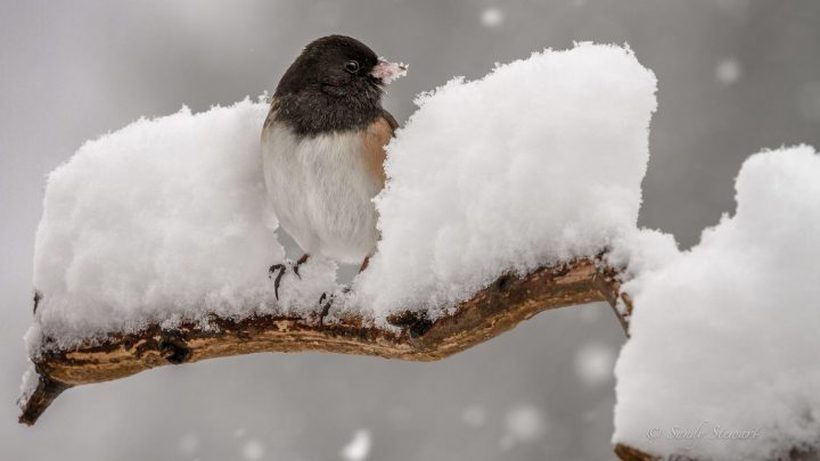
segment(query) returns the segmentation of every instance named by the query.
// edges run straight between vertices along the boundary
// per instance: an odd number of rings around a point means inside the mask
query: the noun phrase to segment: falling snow
[[[575,361],[575,369],[581,381],[588,386],[593,386],[605,383],[613,378],[613,370],[616,354],[612,348],[602,344],[595,343],[591,343],[583,346],[577,351]]]
[[[737,59],[729,58],[720,62],[715,69],[715,76],[720,83],[727,86],[735,83],[743,76],[743,71],[741,63]]]
[[[543,412],[533,405],[521,405],[512,409],[507,413],[505,421],[505,433],[501,440],[500,445],[502,449],[509,449],[520,443],[531,443],[544,437],[547,432],[547,421]]]
[[[504,13],[499,8],[491,7],[493,8],[488,8],[483,11],[481,17],[481,21],[483,25],[489,28],[494,28],[499,26],[503,23],[504,19]]]
[[[265,453],[265,447],[260,441],[252,439],[245,442],[242,448],[242,456],[244,460],[249,461],[256,461],[262,459]]]
[[[370,430],[364,429],[360,429],[355,432],[351,441],[340,450],[340,455],[347,461],[364,461],[367,457],[371,449],[372,441]]]
[[[487,419],[487,413],[485,409],[481,406],[477,405],[472,405],[465,408],[462,414],[462,419],[464,423],[470,426],[475,427],[480,427],[484,425]]]

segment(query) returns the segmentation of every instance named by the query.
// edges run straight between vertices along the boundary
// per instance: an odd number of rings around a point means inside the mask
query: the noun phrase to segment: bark
[[[614,449],[616,456],[623,461],[659,461],[661,458],[654,456],[642,451],[626,445],[618,443]],[[685,461],[684,458],[678,461]]]
[[[387,318],[393,326],[385,328],[374,325],[371,319],[351,314],[343,315],[338,322],[325,322],[319,311],[303,317],[261,315],[237,321],[213,317],[211,324],[219,328],[202,329],[198,324],[184,324],[173,330],[164,330],[157,324],[134,334],[113,333],[98,345],[83,345],[67,350],[54,350],[47,346],[50,339],[44,338],[45,350],[33,359],[40,378],[40,385],[22,406],[21,423],[31,425],[63,390],[74,386],[123,378],[154,367],[250,353],[315,351],[376,356],[392,359],[419,361],[439,360],[496,336],[544,310],[599,301],[615,301],[619,292],[614,270],[604,267],[599,260],[582,259],[563,264],[538,269],[524,277],[506,275],[458,306],[453,314],[433,321],[416,312],[402,311]],[[624,327],[627,321],[619,315],[619,320]]]
[[[618,443],[615,447],[614,451],[617,457],[623,461],[659,461],[663,460],[670,461],[696,461],[695,459],[681,455],[672,455],[665,458],[642,451],[624,444]],[[776,461],[816,461],[820,460],[820,455],[815,448],[801,447],[803,448],[793,448],[783,457],[778,457]]]

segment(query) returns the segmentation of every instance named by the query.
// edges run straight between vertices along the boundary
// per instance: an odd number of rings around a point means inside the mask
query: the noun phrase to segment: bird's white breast
[[[378,238],[375,209],[372,199],[384,187],[381,178],[375,177],[362,154],[364,144],[358,132],[333,133],[309,137],[297,137],[288,126],[275,122],[265,128],[262,137],[263,167],[269,199],[281,225],[308,254],[319,255],[347,263],[359,263],[373,252]]]

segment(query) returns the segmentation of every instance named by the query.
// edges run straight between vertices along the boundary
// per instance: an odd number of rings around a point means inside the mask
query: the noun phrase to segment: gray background
[[[545,47],[565,48],[575,40],[628,42],[659,79],[659,111],[653,120],[650,169],[645,180],[641,224],[673,233],[685,248],[696,242],[701,228],[716,223],[721,212],[734,210],[732,181],[745,157],[761,148],[796,142],[820,143],[820,2],[670,1],[470,2],[464,1],[272,2],[233,1],[0,1],[0,285],[0,460],[266,459],[273,460],[339,460],[339,451],[361,427],[372,432],[371,460],[609,459],[614,380],[584,381],[577,371],[578,348],[591,344],[614,353],[625,338],[606,306],[593,305],[542,314],[510,333],[440,363],[414,364],[359,357],[263,354],[150,371],[128,379],[71,390],[57,401],[33,429],[17,425],[15,399],[26,359],[21,338],[30,320],[32,241],[41,210],[44,175],[67,158],[85,140],[122,126],[141,116],[174,113],[183,103],[198,111],[272,89],[285,67],[308,40],[336,31],[358,37],[385,56],[411,63],[411,73],[391,87],[385,105],[402,121],[413,111],[412,97],[457,75],[480,77],[497,61],[505,62]],[[507,415],[522,404],[542,414],[545,429],[530,439],[510,443]],[[492,27],[481,22],[486,8],[498,8],[504,19]],[[484,424],[466,424],[464,409],[487,415]]]

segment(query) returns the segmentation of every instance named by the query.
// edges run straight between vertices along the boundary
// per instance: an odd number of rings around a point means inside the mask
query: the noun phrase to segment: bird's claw
[[[274,279],[274,289],[275,298],[278,302],[279,298],[279,286],[282,278],[286,270],[286,266],[283,264],[275,264],[269,267],[269,277]],[[273,275],[275,272],[279,272],[274,278]]]
[[[301,277],[299,273],[299,269],[301,265],[305,263],[309,258],[309,254],[305,254],[297,260],[293,267],[293,271],[297,278],[301,279]]]
[[[289,263],[282,264],[281,263],[270,266],[269,271],[269,278],[274,279],[274,290],[275,298],[278,302],[279,298],[279,289],[280,283],[288,267]],[[296,263],[291,265],[291,269],[296,277],[301,280],[301,277],[299,273],[299,267],[309,259],[309,254],[305,254],[295,262]],[[273,273],[277,273],[275,279]]]
[[[321,311],[319,315],[319,325],[322,326],[324,318],[328,315],[331,306],[332,306],[334,299],[333,294],[329,295],[325,292],[323,292],[319,300],[319,306],[321,307]]]
[[[321,309],[319,316],[319,326],[323,325],[323,320],[328,314],[330,309],[335,301],[336,295],[332,293],[323,292],[319,299],[319,305]],[[350,292],[350,287],[344,287],[341,290],[342,295]]]

